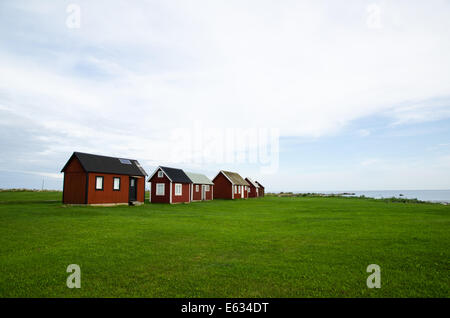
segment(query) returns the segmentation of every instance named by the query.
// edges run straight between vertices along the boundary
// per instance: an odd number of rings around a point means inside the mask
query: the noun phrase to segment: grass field
[[[318,197],[288,198],[269,197],[258,199],[204,202],[176,205],[147,204],[137,207],[65,207],[60,204],[61,192],[0,192],[0,297],[450,297],[450,206],[435,204],[396,203],[354,198],[322,198]],[[66,288],[67,266],[73,263],[81,265],[81,289]],[[381,289],[368,289],[366,267],[373,263],[381,265]]]

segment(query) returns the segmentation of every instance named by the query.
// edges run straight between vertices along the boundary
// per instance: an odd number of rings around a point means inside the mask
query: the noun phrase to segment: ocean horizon
[[[321,191],[296,191],[293,193],[312,193],[333,194],[352,193],[352,195],[347,196],[364,196],[377,199],[388,198],[394,197],[398,198],[417,199],[422,201],[435,202],[441,202],[450,203],[450,189],[448,190],[365,190],[367,191],[359,190]]]

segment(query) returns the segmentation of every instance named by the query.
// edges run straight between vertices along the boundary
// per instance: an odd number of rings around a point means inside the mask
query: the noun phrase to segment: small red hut
[[[130,204],[143,203],[145,194],[145,181],[146,173],[137,160],[103,156],[78,152],[74,152],[61,171],[64,172],[63,195],[63,204],[81,204],[98,205],[121,204]]]
[[[148,180],[150,184],[150,196],[149,201],[153,203],[176,203],[191,202],[191,192],[192,182],[183,170],[179,169],[159,166],[150,177]]]
[[[228,171],[221,170],[213,180],[214,186],[214,191],[213,195],[214,199],[229,199],[248,198],[248,188],[249,184],[237,173]]]
[[[260,197],[264,197],[265,193],[265,189],[263,185],[262,185],[257,181],[254,182],[259,186],[258,192],[258,196]]]
[[[186,171],[186,175],[190,178],[193,183],[191,189],[191,201],[213,200],[214,184],[209,178],[202,174],[187,172]]]
[[[248,193],[248,197],[254,198],[259,197],[259,186],[256,182],[251,179],[247,177],[245,180],[249,183]]]

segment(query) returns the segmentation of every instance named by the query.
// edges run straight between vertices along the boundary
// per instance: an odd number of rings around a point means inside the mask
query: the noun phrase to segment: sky
[[[0,188],[62,189],[63,175],[59,172],[74,151],[137,159],[150,175],[158,165],[172,166],[214,177],[220,169],[231,170],[260,181],[268,191],[317,191],[419,189],[450,189],[450,0],[414,1],[288,1],[245,0],[95,1],[0,1]]]

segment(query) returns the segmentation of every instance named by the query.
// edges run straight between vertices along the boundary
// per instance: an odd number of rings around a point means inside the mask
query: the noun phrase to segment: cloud
[[[430,122],[443,119],[450,118],[450,97],[434,98],[425,101],[421,101],[405,104],[407,105],[401,105],[390,111],[389,116],[393,117],[394,119],[393,125],[413,124],[425,122]]]
[[[366,129],[360,129],[358,132],[361,137],[366,137],[370,135],[371,134],[370,130]]]
[[[70,29],[65,26],[67,4],[42,1],[33,3],[17,1],[1,4],[0,35],[4,39],[0,53],[0,111],[10,122],[1,121],[2,126],[22,127],[32,135],[19,134],[11,137],[18,145],[24,140],[34,140],[37,150],[30,150],[29,157],[36,153],[58,159],[58,166],[71,151],[76,150],[141,158],[148,164],[169,160],[171,153],[171,131],[180,127],[190,129],[197,120],[207,128],[279,128],[281,136],[320,137],[337,133],[352,121],[376,114],[387,114],[397,125],[449,117],[449,106],[445,98],[450,95],[450,13],[448,1],[436,1],[431,5],[416,1],[378,2],[383,29],[367,28],[367,2],[350,1],[344,6],[332,2],[320,3],[316,1],[285,1],[281,4],[270,1],[154,1],[134,3],[78,1],[81,9],[81,29]],[[34,127],[33,131],[26,129],[25,124]],[[359,132],[363,136],[369,131],[363,129]],[[0,161],[5,162],[5,155],[0,155]],[[45,165],[48,170],[56,163]]]

